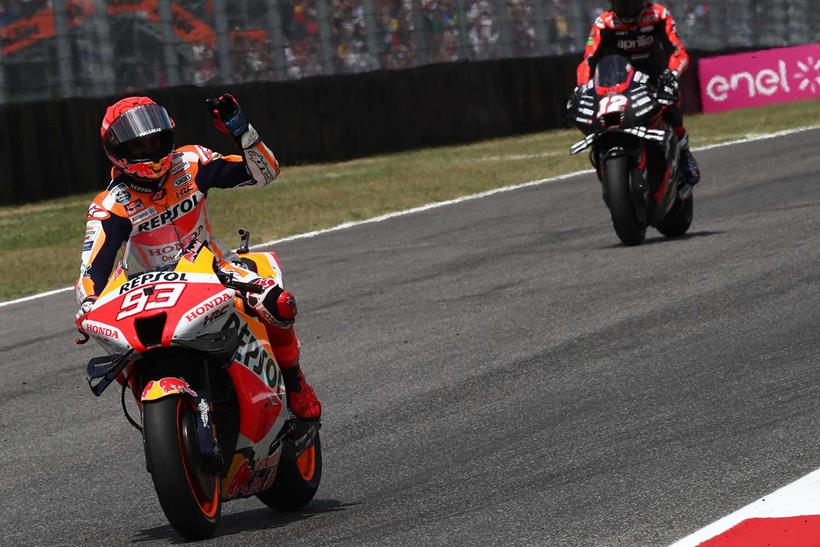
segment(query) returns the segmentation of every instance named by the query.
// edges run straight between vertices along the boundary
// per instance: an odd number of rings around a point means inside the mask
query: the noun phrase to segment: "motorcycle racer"
[[[676,135],[682,141],[681,161],[686,184],[695,185],[700,181],[700,171],[697,163],[689,148],[687,132],[683,124],[683,117],[680,107],[679,80],[689,64],[689,57],[677,33],[677,24],[668,9],[658,3],[647,0],[610,0],[610,10],[603,13],[595,20],[585,48],[584,58],[577,68],[577,90],[587,84],[591,79],[598,61],[605,55],[619,54],[629,58],[634,68],[650,76],[656,84],[660,98],[671,104],[665,109],[664,117],[675,129]]]
[[[118,251],[125,245],[124,259],[130,268],[156,269],[174,260],[180,251],[195,239],[207,242],[226,268],[244,281],[265,286],[263,294],[247,296],[247,301],[266,328],[273,352],[283,374],[289,405],[296,416],[303,419],[320,419],[321,406],[313,388],[307,383],[301,370],[299,342],[293,327],[297,311],[293,294],[283,288],[281,268],[274,252],[254,253],[240,258],[213,238],[205,204],[208,192],[213,188],[261,188],[275,180],[281,170],[276,158],[247,121],[235,97],[226,94],[207,101],[215,127],[223,133],[231,136],[243,155],[222,155],[199,145],[174,146],[175,123],[164,108],[147,97],[127,97],[108,107],[101,126],[101,137],[106,154],[113,164],[111,180],[106,189],[95,197],[88,210],[80,276],[75,285],[80,310],[77,315],[78,328],[112,273]]]

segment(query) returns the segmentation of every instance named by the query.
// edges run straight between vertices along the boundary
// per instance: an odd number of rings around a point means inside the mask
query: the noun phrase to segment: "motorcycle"
[[[87,380],[92,391],[98,398],[115,379],[122,385],[121,402],[126,418],[143,436],[146,464],[163,511],[173,528],[187,540],[207,539],[217,530],[223,502],[254,495],[276,511],[300,509],[314,497],[322,475],[322,456],[318,422],[301,421],[289,413],[284,383],[263,325],[245,302],[246,293],[260,293],[264,287],[238,280],[218,262],[208,245],[194,240],[176,256],[176,262],[155,271],[129,275],[121,263],[81,325],[87,334],[77,343],[85,343],[91,336],[109,353],[105,356],[91,359],[87,366]],[[126,388],[132,392],[139,410],[139,422],[130,416],[125,401]],[[236,253],[248,255],[248,233],[241,229],[242,244]]]
[[[686,233],[693,219],[693,200],[692,187],[684,183],[679,161],[682,144],[674,130],[663,118],[664,107],[673,104],[672,98],[660,96],[651,84],[648,76],[634,69],[624,56],[610,55],[602,58],[597,65],[595,78],[579,90],[570,108],[576,125],[586,136],[569,150],[573,156],[591,147],[590,160],[602,185],[604,201],[609,208],[616,233],[625,245],[632,246],[644,243],[647,226],[652,226],[668,237],[679,237]]]

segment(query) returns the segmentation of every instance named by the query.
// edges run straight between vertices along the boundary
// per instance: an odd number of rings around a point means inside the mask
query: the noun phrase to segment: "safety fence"
[[[402,69],[435,63],[563,55],[582,51],[593,18],[608,4],[605,0],[3,0],[0,4],[0,103],[75,97],[102,96],[181,85],[223,85],[247,82],[293,80],[313,76],[358,73],[384,69]],[[665,3],[676,16],[683,40],[690,49],[708,50],[794,45],[820,41],[820,13],[814,0],[669,0]]]
[[[432,64],[416,68],[276,82],[259,82],[231,85],[230,90],[237,96],[252,123],[285,166],[296,163],[340,160],[387,152],[465,142],[557,128],[567,124],[565,106],[574,86],[578,55]],[[100,189],[108,183],[110,165],[102,150],[99,133],[102,115],[113,98],[89,98],[0,104],[0,204],[21,203]],[[225,89],[221,86],[180,86],[150,91],[150,96],[165,106],[176,121],[177,144],[201,144],[228,154],[234,151],[231,141],[213,129],[204,99]],[[697,76],[698,51],[692,51],[695,66],[684,77],[682,84],[685,112],[692,112],[700,109]]]

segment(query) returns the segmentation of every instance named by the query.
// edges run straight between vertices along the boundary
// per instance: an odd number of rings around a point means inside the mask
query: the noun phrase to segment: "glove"
[[[78,344],[83,344],[90,338],[82,326],[82,322],[84,321],[86,315],[93,307],[97,298],[96,296],[89,296],[83,300],[78,311],[75,315],[75,323],[79,332],[84,338],[74,340]]]
[[[270,284],[265,291],[259,294],[248,294],[247,297],[248,302],[260,318],[266,322],[282,328],[287,328],[293,325],[297,312],[295,299],[292,293],[275,284]],[[264,285],[268,284],[266,279],[261,279],[258,281]]]
[[[219,97],[206,99],[206,103],[211,113],[214,126],[221,132],[225,134],[229,134],[237,139],[241,138],[249,129],[249,125],[241,109],[237,100],[230,94],[224,94]]]
[[[581,92],[581,86],[576,86],[573,90],[571,96],[567,102],[566,109],[569,114],[574,114],[578,104]]]
[[[670,69],[665,69],[658,77],[657,83],[658,101],[664,104],[675,104],[679,99],[679,75],[674,71]]]

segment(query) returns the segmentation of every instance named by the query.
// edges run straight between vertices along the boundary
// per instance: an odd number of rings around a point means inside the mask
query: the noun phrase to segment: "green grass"
[[[523,136],[491,140],[469,145],[434,148],[323,165],[285,166],[279,181],[262,190],[212,191],[209,197],[209,211],[217,236],[232,244],[236,243],[235,230],[242,225],[251,229],[256,243],[331,226],[350,220],[356,220],[495,188],[587,168],[586,154],[569,158],[567,150],[581,136],[576,130],[562,130]],[[78,273],[86,210],[92,193],[16,207],[0,207],[0,300],[70,285]],[[689,117],[687,123],[694,146],[728,141],[745,136],[820,123],[820,100],[718,114]]]

